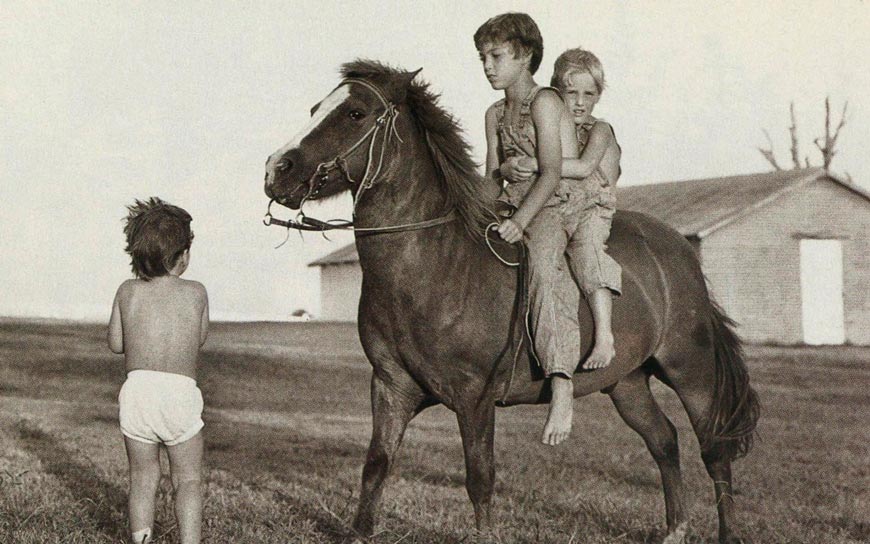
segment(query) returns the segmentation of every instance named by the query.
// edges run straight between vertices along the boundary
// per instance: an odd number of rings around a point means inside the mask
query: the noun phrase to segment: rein
[[[341,219],[335,219],[324,221],[309,217],[300,211],[296,219],[282,220],[273,217],[270,211],[274,198],[269,203],[269,208],[262,222],[267,226],[274,225],[302,231],[312,231],[323,232],[331,230],[351,230],[362,235],[383,233],[398,232],[423,229],[451,222],[459,218],[455,209],[442,216],[429,220],[404,224],[378,227],[355,227],[352,221]]]
[[[346,78],[336,88],[348,84],[358,84],[370,90],[380,101],[385,109],[370,128],[351,146],[332,160],[318,164],[313,174],[306,182],[308,189],[300,204],[300,210],[296,219],[283,220],[274,218],[271,213],[271,206],[275,199],[270,200],[262,223],[267,226],[274,225],[301,231],[351,230],[360,234],[374,234],[400,232],[423,229],[452,222],[459,217],[455,209],[440,217],[419,222],[379,227],[356,227],[352,220],[336,219],[324,221],[306,216],[301,209],[307,200],[316,200],[323,186],[327,183],[332,172],[337,170],[350,185],[358,184],[353,205],[354,216],[362,194],[373,186],[383,167],[387,147],[394,135],[399,142],[404,143],[396,129],[396,122],[399,112],[397,108],[376,85],[362,79],[354,78]],[[347,159],[370,138],[365,170],[362,179],[358,182],[352,179],[347,167]],[[376,168],[373,169],[376,142],[378,133],[384,130]]]

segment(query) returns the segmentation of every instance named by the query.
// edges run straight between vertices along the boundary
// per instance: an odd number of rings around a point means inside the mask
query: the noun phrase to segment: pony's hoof
[[[687,529],[687,522],[683,522],[678,525],[671,533],[669,533],[663,541],[662,544],[685,544],[686,533]]]

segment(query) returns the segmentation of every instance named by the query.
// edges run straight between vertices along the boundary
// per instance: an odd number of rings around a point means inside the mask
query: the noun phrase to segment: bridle
[[[302,200],[315,199],[333,171],[338,170],[348,183],[352,185],[356,183],[351,177],[347,167],[347,159],[369,139],[368,154],[365,170],[354,199],[354,211],[362,193],[366,190],[371,188],[381,171],[387,147],[394,136],[402,143],[395,126],[399,111],[395,105],[385,97],[384,93],[376,86],[364,80],[356,78],[349,78],[342,81],[336,89],[344,85],[357,84],[367,88],[378,98],[384,107],[384,112],[377,118],[373,124],[357,141],[346,150],[330,161],[319,163],[313,174],[307,181],[309,191]],[[378,134],[383,128],[384,132],[376,169],[372,172],[374,150]]]
[[[396,129],[396,121],[399,111],[395,104],[388,100],[381,89],[368,81],[357,78],[346,78],[336,88],[351,84],[358,84],[370,90],[379,100],[384,107],[384,111],[355,143],[331,160],[319,163],[306,183],[308,190],[301,200],[299,212],[295,220],[282,220],[274,218],[271,214],[271,206],[275,199],[270,200],[263,222],[266,226],[273,225],[281,226],[291,229],[311,231],[323,231],[341,229],[352,229],[356,232],[372,234],[416,230],[451,222],[458,216],[455,210],[435,219],[401,225],[374,227],[355,227],[352,220],[333,220],[323,221],[305,216],[301,208],[306,201],[317,199],[323,186],[328,182],[332,173],[336,171],[351,185],[357,185],[357,190],[354,196],[353,215],[356,216],[356,209],[364,192],[373,187],[383,167],[387,147],[394,136],[400,143],[404,143]],[[347,166],[347,159],[369,140],[366,164],[363,176],[358,182],[352,179]],[[377,166],[374,167],[375,149],[378,133],[384,130],[377,156]]]

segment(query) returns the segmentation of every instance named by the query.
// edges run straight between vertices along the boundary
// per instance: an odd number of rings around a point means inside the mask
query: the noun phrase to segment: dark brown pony
[[[499,262],[482,241],[484,230],[493,217],[479,175],[455,120],[441,109],[425,84],[413,82],[414,75],[367,60],[344,65],[342,83],[313,109],[310,126],[268,159],[265,194],[294,210],[308,200],[354,191],[356,242],[363,274],[358,323],[361,343],[373,367],[371,386],[373,433],[362,476],[362,490],[354,527],[364,537],[373,533],[384,484],[409,421],[427,407],[442,403],[457,414],[465,454],[466,484],[480,530],[489,528],[494,480],[493,443],[495,404],[543,403],[549,400],[548,387],[524,351],[514,360],[518,326],[517,271]],[[662,474],[669,542],[680,541],[686,528],[676,429],[651,396],[649,380],[652,375],[672,388],[681,399],[700,442],[704,464],[713,481],[719,517],[719,542],[735,542],[730,462],[749,452],[759,409],[731,322],[710,298],[695,252],[688,242],[674,230],[644,214],[621,211],[614,216],[609,252],[622,264],[624,294],[614,302],[613,323],[618,357],[607,368],[574,375],[575,397],[604,390],[626,423],[642,436]],[[587,354],[591,343],[593,324],[589,308],[582,303],[579,314]]]

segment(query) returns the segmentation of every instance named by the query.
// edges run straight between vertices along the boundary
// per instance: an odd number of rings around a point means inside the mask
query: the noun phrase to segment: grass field
[[[335,543],[344,541],[353,514],[370,428],[368,397],[369,367],[362,354],[353,326],[322,323],[290,324],[215,324],[201,360],[200,383],[206,402],[205,542],[221,543]],[[412,422],[385,495],[383,515],[374,543],[619,543],[658,542],[663,537],[664,511],[657,470],[641,439],[620,421],[605,395],[596,394],[576,401],[574,435],[565,447],[550,449],[537,443],[546,407],[517,407],[498,411],[496,443],[497,481],[495,504],[497,530],[488,536],[474,533],[472,510],[464,489],[464,465],[456,422],[451,413],[440,407],[428,410]],[[123,541],[126,529],[126,461],[117,422],[116,394],[124,377],[122,358],[109,353],[101,326],[0,320],[0,543],[106,543]],[[755,543],[870,543],[870,348],[813,349],[749,347],[750,372],[763,404],[759,441],[749,457],[735,464],[735,489],[741,533]],[[689,543],[714,541],[716,520],[712,490],[686,417],[673,393],[656,383],[655,393],[679,430],[691,525]],[[158,542],[176,543],[168,480],[161,485]]]

